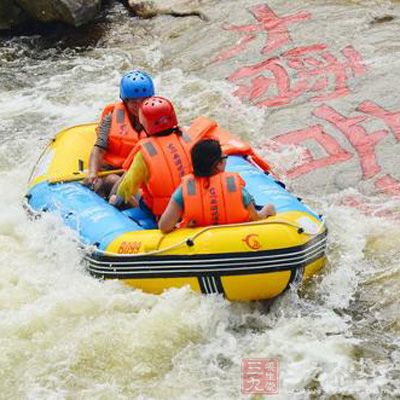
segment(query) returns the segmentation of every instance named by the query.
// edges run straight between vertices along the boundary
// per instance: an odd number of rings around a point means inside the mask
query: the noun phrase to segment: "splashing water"
[[[280,110],[260,109],[242,102],[233,95],[234,85],[195,64],[190,68],[170,61],[174,53],[166,53],[153,21],[132,20],[118,4],[111,11],[109,24],[97,46],[73,48],[44,42],[41,36],[25,36],[1,42],[0,153],[0,256],[2,272],[0,282],[0,398],[53,399],[241,399],[241,363],[244,358],[279,359],[280,389],[276,399],[390,399],[400,396],[399,303],[400,250],[399,199],[361,193],[358,187],[337,191],[323,180],[312,182],[315,193],[301,183],[308,178],[290,182],[296,192],[305,195],[307,203],[327,217],[329,231],[328,265],[323,273],[298,291],[294,288],[272,303],[231,303],[220,297],[196,295],[184,287],[156,296],[129,289],[117,282],[101,282],[85,274],[73,232],[64,227],[56,215],[46,215],[37,220],[30,220],[21,207],[29,172],[48,140],[63,127],[96,120],[104,105],[117,99],[120,74],[133,66],[139,66],[153,73],[159,93],[174,99],[180,120],[186,125],[199,114],[206,114],[234,132],[259,144],[269,140],[271,132],[281,132],[285,125],[303,113],[302,104]],[[281,153],[269,148],[267,155],[274,163],[301,159],[298,148],[287,148]],[[186,22],[160,18],[159,25],[182,35]],[[328,2],[327,10],[336,11],[335,20],[349,16],[344,2]],[[384,6],[362,2],[358,12],[379,14]],[[353,208],[347,199],[362,197],[363,207]],[[208,2],[207,7],[216,13],[215,18],[222,18],[225,12]],[[390,38],[392,27],[385,31],[382,25],[381,36]],[[183,57],[179,39],[174,52]],[[243,0],[243,8],[255,3]],[[171,39],[168,45],[172,50],[175,42]]]

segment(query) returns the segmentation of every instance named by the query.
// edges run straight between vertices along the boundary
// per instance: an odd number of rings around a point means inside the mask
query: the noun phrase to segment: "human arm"
[[[87,186],[91,186],[96,182],[98,173],[102,168],[103,165],[104,155],[107,148],[109,131],[110,131],[112,114],[110,113],[103,117],[96,129],[98,135],[95,143],[91,152],[89,160],[89,169],[87,177],[84,179],[83,184]]]
[[[129,169],[123,176],[117,185],[118,186],[111,191],[116,193],[110,197],[110,204],[117,206],[119,206],[122,202],[129,203],[132,201],[132,196],[134,196],[140,187],[143,183],[147,183],[149,178],[149,174],[148,169],[144,160],[142,153],[139,151],[135,156],[131,165]]]
[[[100,148],[96,146],[94,146],[91,153],[89,161],[89,171],[87,177],[84,179],[83,184],[87,186],[89,186],[93,185],[96,181],[98,176],[98,172],[99,172],[103,163],[103,158],[105,151],[105,150]]]
[[[244,207],[249,211],[249,221],[255,221],[264,219],[268,217],[276,214],[275,207],[271,204],[267,204],[260,210],[258,212],[255,206],[255,201],[252,195],[243,187],[242,190],[242,199]]]
[[[158,221],[158,226],[162,233],[168,233],[172,231],[175,227],[179,220],[182,216],[183,211],[179,204],[175,201],[173,197],[171,197],[166,209],[160,218],[159,223]]]
[[[264,219],[270,216],[272,216],[276,215],[275,207],[271,204],[266,204],[261,210],[257,211],[255,207],[254,202],[250,202],[248,206],[249,216],[249,220],[252,221],[256,221]]]
[[[184,204],[182,186],[179,186],[172,195],[166,209],[161,217],[159,221],[159,228],[163,233],[167,233],[172,231],[175,227],[181,217],[182,217]]]
[[[122,197],[117,196],[116,192],[120,183],[124,177],[126,173],[123,174],[115,183],[112,188],[110,192],[109,199],[109,204],[110,204],[118,208],[122,207],[124,205],[124,201]],[[139,206],[138,200],[137,200],[135,196],[131,196],[126,204],[134,208]]]

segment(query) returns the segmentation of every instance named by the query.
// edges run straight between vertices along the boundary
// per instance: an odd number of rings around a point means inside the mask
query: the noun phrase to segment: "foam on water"
[[[242,358],[279,358],[281,374],[281,392],[277,398],[303,398],[313,393],[352,395],[361,398],[376,398],[382,386],[389,388],[396,366],[389,363],[390,358],[368,353],[374,351],[364,342],[370,340],[379,354],[386,345],[388,355],[398,361],[398,353],[390,353],[400,326],[393,325],[398,303],[397,297],[382,291],[382,281],[389,283],[395,294],[399,286],[392,279],[399,275],[398,264],[385,258],[378,266],[373,259],[382,257],[378,241],[390,236],[394,243],[388,246],[394,257],[398,257],[398,232],[388,222],[366,218],[344,207],[330,207],[326,211],[330,224],[330,264],[323,276],[304,288],[300,297],[293,290],[270,306],[263,304],[232,304],[219,297],[195,295],[186,289],[172,290],[161,296],[153,296],[126,288],[115,282],[99,282],[85,274],[72,232],[64,228],[57,217],[48,215],[36,221],[29,220],[19,204],[23,191],[23,185],[14,185],[24,174],[12,174],[0,182],[10,196],[2,201],[0,248],[2,271],[0,290],[1,390],[6,398],[137,398],[169,399],[174,398],[238,398],[240,393],[240,367]],[[351,307],[360,295],[366,303],[365,315],[358,315]],[[376,293],[372,297],[364,291],[372,288]],[[386,343],[380,337],[385,330]],[[390,324],[383,331],[381,324]]]

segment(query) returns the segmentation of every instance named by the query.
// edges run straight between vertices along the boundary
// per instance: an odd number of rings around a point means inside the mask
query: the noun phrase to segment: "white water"
[[[38,38],[17,39],[2,48],[0,104],[0,257],[0,399],[239,399],[241,395],[241,363],[243,358],[278,358],[280,363],[280,392],[275,399],[390,399],[400,397],[399,303],[400,247],[400,227],[398,223],[400,200],[371,196],[364,199],[372,208],[391,212],[390,218],[371,217],[341,205],[343,199],[359,192],[351,188],[328,195],[323,182],[316,186],[324,188],[314,196],[308,194],[306,201],[326,216],[329,223],[329,263],[324,272],[297,293],[293,289],[273,303],[234,304],[215,296],[199,296],[184,288],[156,296],[129,289],[116,282],[97,281],[85,273],[73,236],[55,216],[47,215],[38,220],[30,220],[21,206],[29,172],[47,142],[60,128],[97,119],[103,105],[117,99],[120,74],[136,64],[154,73],[158,92],[173,99],[184,125],[201,112],[214,117],[225,127],[257,141],[270,113],[243,104],[231,94],[232,86],[222,80],[206,79],[175,66],[166,66],[160,43],[146,34],[147,20],[138,24],[123,17],[122,22],[107,34],[102,47],[80,51],[43,46],[39,51]],[[287,150],[284,156],[288,161],[296,155],[296,150]],[[138,39],[126,43],[132,29]],[[271,123],[280,120],[276,112]],[[276,154],[277,163],[283,154]],[[294,186],[300,194],[302,187]]]

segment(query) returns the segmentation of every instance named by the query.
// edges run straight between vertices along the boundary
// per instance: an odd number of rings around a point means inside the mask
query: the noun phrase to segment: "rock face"
[[[205,21],[209,18],[198,10],[199,5],[199,1],[183,0],[148,1],[134,0],[128,0],[128,8],[136,15],[141,18],[147,19],[162,15],[169,15],[175,17],[197,17]]]
[[[28,18],[27,14],[12,0],[0,0],[0,30],[6,30],[11,29],[17,26]]]
[[[15,27],[18,23],[23,22],[23,16],[27,15],[32,19],[44,22],[62,22],[77,27],[82,25],[93,19],[97,14],[101,5],[101,0],[12,0],[2,0],[0,4],[0,29],[9,29]]]

